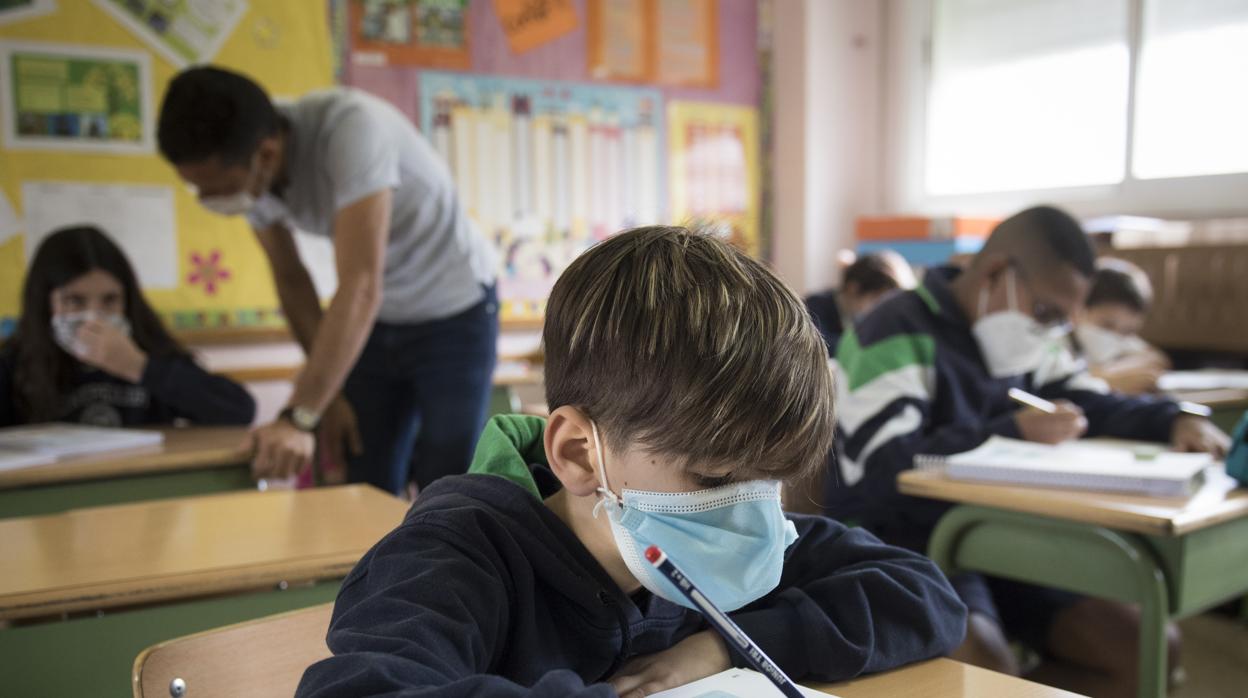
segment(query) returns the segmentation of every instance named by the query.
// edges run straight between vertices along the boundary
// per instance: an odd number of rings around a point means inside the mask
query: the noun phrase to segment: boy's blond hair
[[[630,446],[677,459],[681,466],[728,480],[802,478],[825,464],[834,430],[832,378],[825,346],[800,300],[764,266],[720,239],[677,227],[657,226],[627,230],[592,247],[573,262],[555,284],[548,303],[544,331],[547,400],[551,409],[571,404],[598,422],[616,448]]]

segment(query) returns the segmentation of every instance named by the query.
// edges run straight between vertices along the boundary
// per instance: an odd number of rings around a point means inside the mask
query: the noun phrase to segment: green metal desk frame
[[[1146,535],[1113,530],[1093,524],[1079,523],[973,505],[958,505],[945,514],[935,529],[929,545],[929,555],[948,575],[967,570],[1139,605],[1141,616],[1138,695],[1142,698],[1162,698],[1166,692],[1167,679],[1165,626],[1169,619],[1181,619],[1248,592],[1248,518],[1235,519],[1178,536]]]
[[[0,663],[4,694],[12,696],[98,696],[122,698],[132,696],[131,673],[134,660],[143,649],[160,642],[226,625],[333,601],[340,586],[340,579],[314,584],[193,600],[29,625],[0,629]]]
[[[247,489],[255,488],[247,463],[228,466],[64,482],[0,490],[0,518],[44,515],[78,508]]]

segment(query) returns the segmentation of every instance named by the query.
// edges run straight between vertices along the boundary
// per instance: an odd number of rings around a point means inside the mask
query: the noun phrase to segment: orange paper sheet
[[[513,52],[518,53],[527,51],[573,31],[578,26],[578,20],[572,0],[494,0],[494,7]]]

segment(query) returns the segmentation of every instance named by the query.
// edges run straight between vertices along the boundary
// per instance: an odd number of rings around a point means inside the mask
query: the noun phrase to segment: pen
[[[1057,405],[1049,401],[1032,394],[1019,388],[1011,388],[1007,391],[1009,397],[1019,403],[1039,410],[1048,414],[1054,414],[1057,410]]]
[[[730,645],[734,646],[744,655],[754,668],[765,676],[788,698],[805,698],[801,692],[787,675],[725,614],[717,608],[657,546],[651,545],[645,551],[645,558],[667,577],[669,581],[699,609],[708,621]]]

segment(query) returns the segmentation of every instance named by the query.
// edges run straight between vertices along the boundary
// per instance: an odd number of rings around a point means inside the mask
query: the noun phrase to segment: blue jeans
[[[393,494],[404,492],[410,478],[422,489],[441,476],[467,472],[488,410],[499,332],[496,289],[490,286],[483,301],[459,314],[445,319],[410,325],[376,324],[361,355],[345,383],[344,394],[356,413],[363,445],[363,455],[348,460],[348,479],[353,482],[367,482]]]

